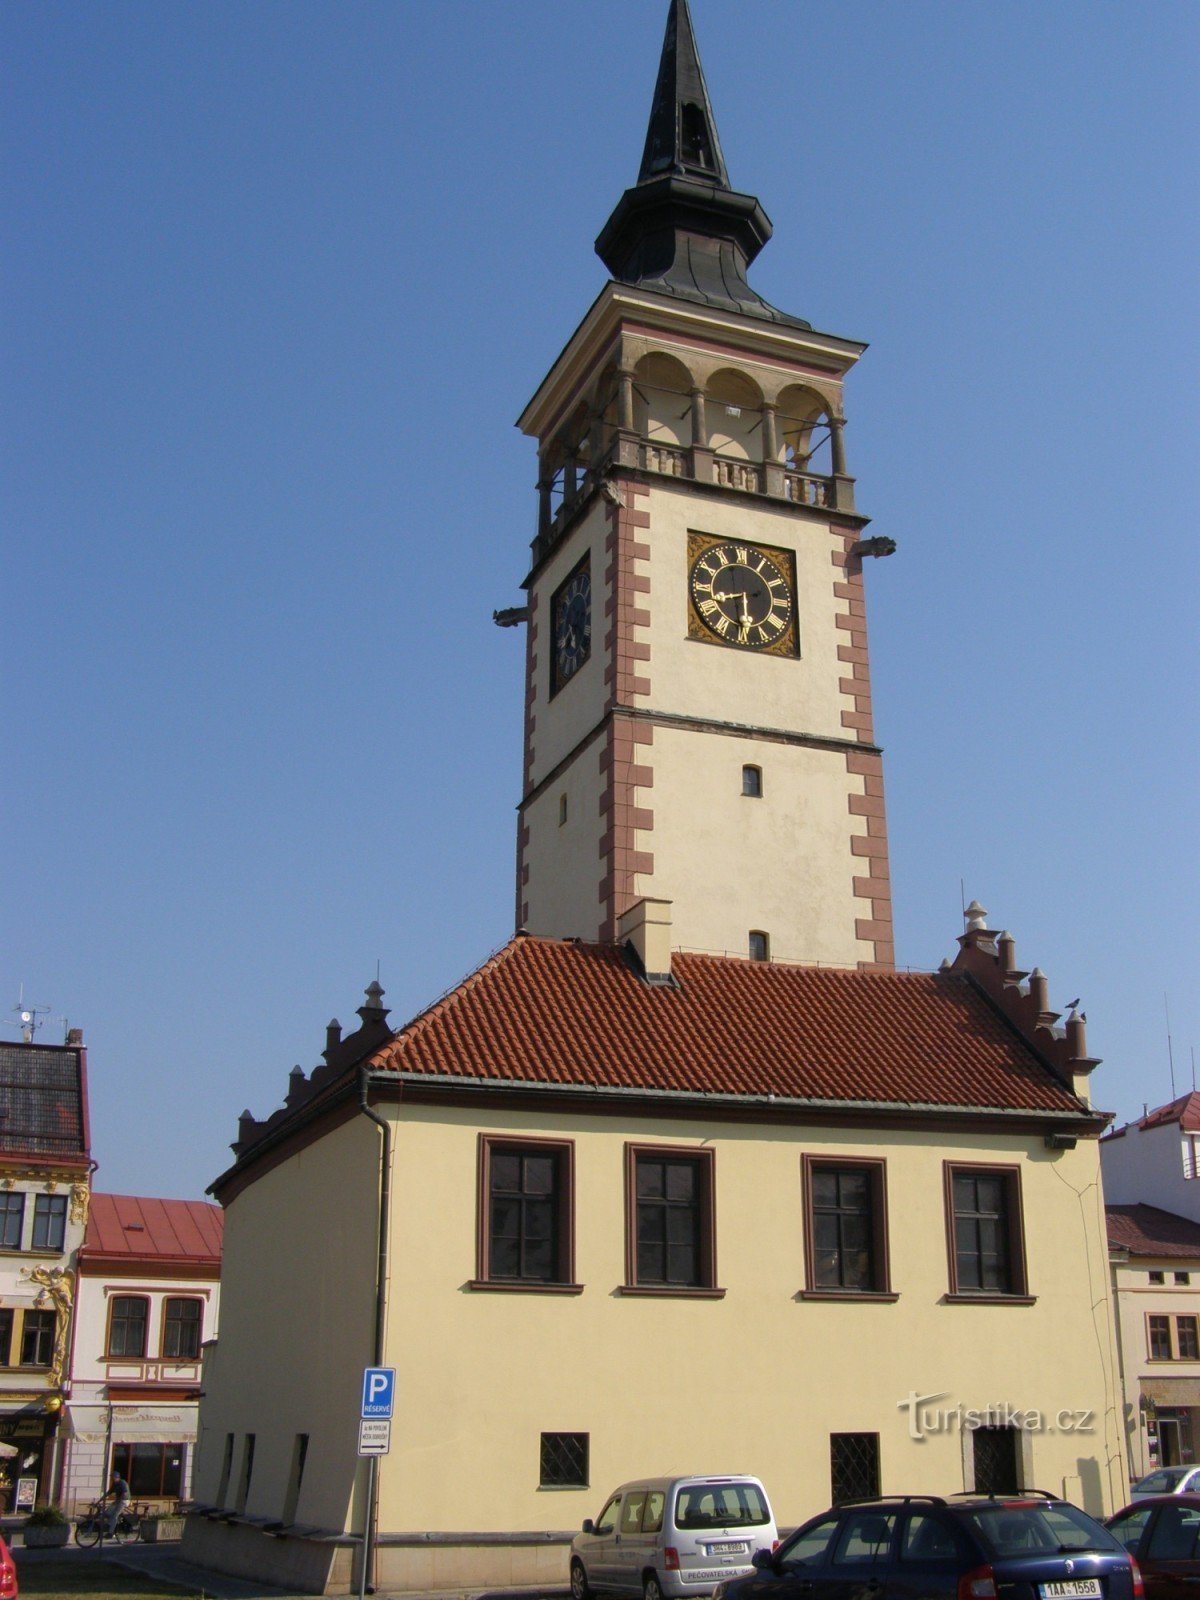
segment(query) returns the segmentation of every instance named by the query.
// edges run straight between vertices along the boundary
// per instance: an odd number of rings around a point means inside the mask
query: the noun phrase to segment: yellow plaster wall
[[[356,1450],[363,1367],[372,1361],[380,1133],[366,1118],[359,1116],[264,1175],[226,1207],[222,1270],[222,1322],[214,1360],[206,1365],[201,1415],[202,1438],[194,1495],[199,1502],[215,1502],[226,1433],[235,1433],[234,1466],[224,1504],[232,1509],[245,1434],[257,1435],[247,1514],[277,1520],[282,1514],[296,1433],[309,1433],[310,1442],[296,1521],[340,1529],[344,1525],[358,1469]]]
[[[961,1435],[950,1430],[913,1442],[901,1403],[910,1392],[944,1396],[943,1406],[1092,1409],[1095,1431],[1081,1436],[1039,1431],[1030,1438],[1030,1483],[1069,1492],[1096,1511],[1124,1503],[1125,1485],[1095,1146],[1050,1155],[1036,1139],[774,1128],[489,1114],[482,1123],[469,1113],[407,1107],[399,1136],[390,1355],[400,1371],[396,1449],[382,1473],[381,1527],[396,1530],[522,1530],[575,1528],[613,1485],[642,1472],[749,1471],[765,1478],[781,1523],[792,1524],[829,1503],[828,1435],[835,1430],[880,1433],[884,1491],[951,1492],[964,1487]],[[474,1290],[476,1136],[481,1125],[492,1132],[533,1132],[576,1139],[577,1297]],[[719,1301],[624,1297],[623,1146],[628,1139],[711,1146],[715,1152]],[[895,1304],[825,1304],[797,1300],[804,1283],[800,1174],[802,1151],[886,1155]],[[1031,1306],[966,1306],[943,1304],[947,1281],[942,1162],[947,1159],[1021,1162]],[[587,1432],[591,1440],[591,1489],[542,1491],[537,1484],[540,1431]]]

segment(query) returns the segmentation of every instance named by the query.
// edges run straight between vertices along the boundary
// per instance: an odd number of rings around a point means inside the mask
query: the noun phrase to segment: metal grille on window
[[[1017,1431],[1008,1426],[977,1427],[973,1432],[973,1451],[975,1475],[975,1492],[981,1494],[1004,1494],[1017,1492],[1020,1488],[1018,1468]]]
[[[540,1487],[587,1487],[588,1481],[589,1434],[576,1434],[542,1433],[540,1437]]]
[[[879,1435],[872,1433],[836,1433],[830,1435],[831,1489],[832,1504],[837,1505],[856,1500],[874,1498],[879,1495]]]

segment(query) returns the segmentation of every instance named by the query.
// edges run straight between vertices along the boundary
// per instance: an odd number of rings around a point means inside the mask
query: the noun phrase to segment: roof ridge
[[[391,1050],[401,1038],[427,1026],[439,1014],[450,1007],[450,1003],[473,991],[486,973],[502,965],[522,943],[537,938],[539,942],[558,944],[566,941],[544,939],[518,931],[502,944],[494,949],[478,966],[450,985],[394,1032],[392,1037],[372,1052],[371,1061]]]

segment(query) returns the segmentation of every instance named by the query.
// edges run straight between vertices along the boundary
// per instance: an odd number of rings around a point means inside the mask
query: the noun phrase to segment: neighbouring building
[[[197,1429],[202,1345],[217,1335],[223,1215],[219,1207],[205,1202],[93,1193],[84,1247],[79,1251],[75,1333],[66,1432],[69,1441],[63,1495],[69,1507],[84,1506],[104,1491],[113,1468],[121,1471],[135,1499],[161,1509],[189,1496]]]
[[[18,1483],[23,1480],[39,1502],[57,1500],[61,1475],[60,1421],[68,1376],[77,1253],[85,1236],[91,1171],[85,1053],[80,1032],[73,1029],[63,1046],[28,1041],[0,1043],[0,1508],[12,1510]]]
[[[439,1002],[396,1032],[373,983],[350,1036],[329,1025],[322,1066],[292,1073],[283,1107],[264,1119],[242,1114],[231,1167],[212,1186],[225,1214],[221,1336],[205,1355],[200,1450],[184,1550],[208,1565],[316,1592],[344,1592],[367,1577],[393,1591],[565,1583],[569,1535],[616,1484],[637,1474],[730,1470],[761,1474],[785,1526],[855,1493],[1052,1487],[1100,1513],[1125,1502],[1125,1439],[1099,1183],[1098,1139],[1109,1119],[1090,1105],[1084,1017],[1059,1025],[1044,974],[1018,969],[1014,941],[973,904],[954,959],[936,972],[895,971],[881,756],[872,721],[863,562],[893,550],[858,510],[844,439],[843,381],[865,347],[766,304],[745,277],[772,228],[758,201],[731,188],[685,0],[672,0],[641,170],[596,245],[610,277],[521,416],[540,456],[538,521],[523,604],[497,618],[525,627],[526,704],[514,939]],[[389,1453],[359,1458],[362,1374],[368,1364],[397,1372]]]
[[[1130,1477],[1136,1479],[1161,1466],[1190,1465],[1200,1460],[1200,1223],[1147,1203],[1108,1204],[1107,1225],[1124,1395]]]
[[[1113,1130],[1102,1140],[1100,1150],[1106,1200],[1112,1203],[1149,1205],[1200,1222],[1200,1094],[1193,1091],[1145,1113],[1143,1117]]]

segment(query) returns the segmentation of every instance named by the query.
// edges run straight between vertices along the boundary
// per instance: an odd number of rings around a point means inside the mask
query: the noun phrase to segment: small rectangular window
[[[878,1497],[880,1491],[879,1454],[879,1435],[875,1433],[832,1433],[830,1437],[831,1503],[836,1506],[851,1501]]]
[[[1148,1273],[1148,1282],[1152,1285],[1163,1285],[1165,1281],[1165,1273],[1161,1270],[1150,1270]]]
[[[54,1311],[28,1310],[24,1312],[21,1341],[21,1365],[25,1367],[48,1368],[51,1364],[53,1353],[56,1316]]]
[[[804,1160],[805,1217],[809,1292],[882,1293],[888,1292],[885,1174],[884,1163],[875,1160],[839,1159],[827,1161],[806,1156]]]
[[[559,827],[565,825],[568,819],[568,796],[564,793],[559,796]]]
[[[656,1290],[712,1290],[715,1286],[715,1244],[713,1192],[714,1157],[711,1149],[683,1149],[655,1146],[627,1147],[627,1287]]]
[[[1176,1317],[1176,1358],[1183,1361],[1195,1361],[1200,1358],[1200,1341],[1197,1329],[1197,1318],[1194,1314]]]
[[[571,1286],[573,1281],[573,1147],[568,1141],[516,1140],[481,1134],[479,1148],[479,1209],[477,1283],[534,1288],[545,1285]]]
[[[742,794],[746,797],[761,798],[763,793],[762,778],[762,771],[760,767],[752,765],[744,765],[742,769]]]
[[[1186,1271],[1176,1271],[1173,1276],[1175,1284],[1179,1286],[1190,1286],[1190,1273]]]
[[[145,1296],[114,1296],[111,1303],[107,1357],[133,1358],[145,1356],[149,1303]]]
[[[541,1433],[540,1440],[539,1486],[543,1488],[589,1487],[589,1435],[585,1433]]]
[[[243,1446],[242,1461],[235,1507],[236,1512],[240,1514],[245,1512],[249,1496],[253,1471],[256,1437],[255,1433],[247,1433]]]
[[[8,1367],[11,1362],[14,1317],[14,1312],[10,1309],[0,1309],[0,1367]]]
[[[951,1243],[951,1294],[959,1295],[1025,1296],[1027,1292],[1018,1169],[947,1165],[947,1217]]]
[[[17,1191],[0,1191],[0,1248],[15,1250],[21,1249],[25,1200],[24,1193]]]
[[[221,1469],[216,1498],[216,1504],[221,1507],[225,1506],[232,1469],[235,1435],[231,1433],[226,1433]]]
[[[202,1304],[199,1299],[188,1297],[169,1297],[164,1300],[163,1323],[163,1357],[181,1360],[195,1360],[200,1356]]]
[[[1154,1360],[1170,1360],[1171,1354],[1170,1317],[1163,1315],[1150,1315],[1148,1319],[1148,1341],[1150,1358]]]
[[[769,936],[767,932],[760,930],[753,930],[749,933],[748,946],[749,960],[764,962],[769,961]]]
[[[62,1195],[38,1194],[35,1199],[32,1242],[32,1250],[59,1252],[64,1248],[67,1209],[67,1197]]]
[[[285,1526],[292,1526],[295,1522],[308,1451],[309,1437],[308,1433],[298,1433],[295,1437],[288,1483],[283,1507],[282,1520]]]

